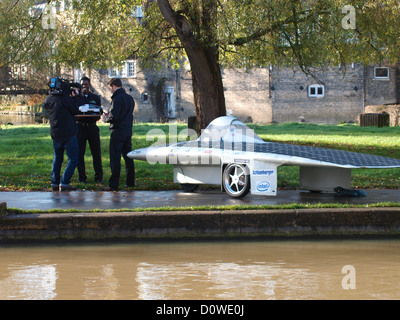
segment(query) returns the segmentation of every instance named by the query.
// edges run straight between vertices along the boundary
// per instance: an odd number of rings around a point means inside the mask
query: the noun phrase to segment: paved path
[[[278,195],[273,197],[264,197],[248,195],[244,199],[240,200],[231,198],[224,193],[217,191],[198,191],[194,193],[188,193],[181,191],[146,191],[118,192],[84,191],[62,192],[0,192],[0,202],[6,202],[8,208],[31,209],[38,209],[42,210],[55,209],[75,209],[79,210],[102,209],[145,208],[170,206],[177,207],[184,207],[208,205],[218,206],[219,205],[278,205],[292,203],[340,203],[365,204],[383,202],[400,202],[400,189],[391,190],[387,189],[380,190],[363,190],[368,194],[363,197],[340,197],[336,196],[332,193],[320,193],[302,192],[297,190],[283,191],[278,191]]]
[[[344,203],[363,204],[383,202],[400,202],[400,189],[395,190],[368,190],[366,197],[336,197],[332,194],[328,194],[293,191],[280,191],[276,197],[258,197],[249,195],[242,200],[236,200],[219,191],[201,191],[194,193],[187,193],[180,191],[151,192],[147,191],[119,192],[95,192],[85,191],[63,192],[0,192],[0,205],[7,203],[7,208],[35,209],[102,209],[101,212],[82,213],[74,211],[68,213],[25,214],[5,215],[0,220],[0,241],[107,240],[127,239],[132,240],[150,239],[165,240],[202,239],[276,238],[327,237],[352,237],[389,236],[398,237],[400,233],[400,207],[390,208],[335,208],[264,210],[219,210],[195,212],[190,211],[126,212],[110,212],[110,209],[160,207],[169,206],[182,207],[207,205],[274,205],[290,203]]]

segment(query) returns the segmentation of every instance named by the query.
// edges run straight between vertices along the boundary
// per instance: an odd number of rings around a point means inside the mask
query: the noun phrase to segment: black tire
[[[198,184],[181,184],[181,188],[185,191],[188,192],[192,192],[196,190],[199,186]]]
[[[228,195],[234,198],[242,198],[246,196],[250,190],[250,176],[248,170],[246,166],[240,164],[232,163],[227,166],[224,170],[222,179],[223,183],[224,190],[228,193]]]

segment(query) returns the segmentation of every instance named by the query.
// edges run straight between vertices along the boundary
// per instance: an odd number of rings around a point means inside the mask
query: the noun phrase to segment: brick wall
[[[348,66],[345,73],[338,67],[315,73],[317,79],[305,74],[298,69],[282,68],[261,68],[248,70],[236,69],[224,69],[222,72],[226,103],[227,113],[245,122],[264,123],[262,124],[301,121],[313,123],[323,123],[334,124],[342,122],[358,122],[359,114],[364,112],[365,105],[396,103],[397,97],[396,68],[390,68],[390,80],[373,80],[373,67],[365,68],[361,65]],[[188,117],[195,115],[193,100],[191,73],[183,67],[178,71],[166,67],[159,71],[138,71],[136,78],[122,79],[124,87],[135,100],[135,121],[144,122],[165,121],[162,98],[163,88],[173,86],[175,94],[175,110],[176,119],[186,121]],[[109,107],[111,100],[111,95],[106,85],[109,79],[107,70],[91,71],[92,84],[96,92],[103,97],[103,107]],[[308,97],[308,86],[323,83],[325,91],[323,97]],[[142,99],[143,94],[147,94],[148,102]]]
[[[400,105],[396,104],[392,104],[394,105],[369,105],[365,107],[365,113],[382,113],[384,112],[389,114],[390,118],[390,126],[399,126],[400,124]]]
[[[363,109],[363,67],[355,64],[354,68],[349,67],[345,75],[340,68],[331,68],[323,72],[315,73],[317,80],[311,76],[305,74],[298,69],[294,70],[287,68],[273,68],[271,72],[271,78],[272,118],[274,122],[291,122],[302,121],[316,123],[326,123],[335,124],[341,122],[355,122]],[[315,84],[323,84],[325,91],[323,97],[308,97],[308,87]]]
[[[136,78],[128,78],[122,79],[123,85],[127,92],[132,95],[136,103],[135,112],[135,120],[145,122],[150,121],[160,121],[160,111],[162,114],[162,102],[158,101],[161,87],[174,87],[175,91],[175,100],[176,118],[185,121],[189,117],[195,115],[193,100],[193,96],[191,74],[183,69],[180,71],[165,69],[157,72],[153,71],[139,72]],[[223,71],[223,79],[225,91],[226,104],[228,113],[239,118],[244,121],[248,122],[269,123],[272,121],[271,114],[271,106],[268,92],[269,84],[269,76],[268,69],[255,69],[248,72],[241,70],[235,70],[232,69]],[[111,95],[106,85],[109,79],[107,70],[100,70],[91,72],[91,80],[94,91],[102,96],[103,106],[108,107],[111,101]],[[146,104],[142,100],[142,93],[148,93],[149,100]]]
[[[144,71],[140,70],[135,78],[125,78],[121,79],[125,90],[135,99],[135,108],[134,115],[135,121],[144,122],[154,122],[165,121],[164,110],[164,106],[162,100],[162,92],[164,87],[173,87],[175,91],[175,100],[176,118],[185,120],[190,116],[194,115],[193,97],[190,74],[166,68],[160,71],[148,70]],[[109,79],[108,70],[94,70],[90,76],[94,92],[102,96],[102,102],[104,107],[109,107],[111,102],[111,94],[107,86]],[[148,100],[143,99],[145,94]]]
[[[366,100],[366,105],[374,105],[393,104],[398,103],[397,99],[396,71],[396,67],[392,66],[383,66],[389,68],[389,79],[376,79],[374,76],[374,67],[367,67],[365,68]]]
[[[269,70],[266,68],[261,68],[259,69],[253,69],[249,71],[233,69],[223,69],[223,80],[225,95],[227,113],[238,118],[242,121],[246,122],[261,123],[272,123],[271,101],[269,97]]]

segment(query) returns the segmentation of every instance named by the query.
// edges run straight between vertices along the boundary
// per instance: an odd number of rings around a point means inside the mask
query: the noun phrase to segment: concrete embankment
[[[4,202],[0,202],[0,217],[5,215],[7,212],[6,213],[7,208],[7,204]]]
[[[250,239],[263,238],[280,239],[314,237],[345,237],[400,236],[400,208],[339,208],[270,210],[192,211],[141,212],[65,213],[53,213],[6,215],[0,218],[0,241],[31,241],[76,240],[158,240],[205,239]]]

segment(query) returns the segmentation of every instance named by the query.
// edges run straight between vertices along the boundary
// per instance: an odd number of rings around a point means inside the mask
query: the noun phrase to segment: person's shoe
[[[60,189],[59,185],[52,185],[51,188],[53,192],[58,191],[60,191]]]
[[[60,185],[60,191],[73,191],[77,190],[76,188],[70,185]]]
[[[79,182],[85,184],[87,183],[87,180],[85,179],[79,179]]]

